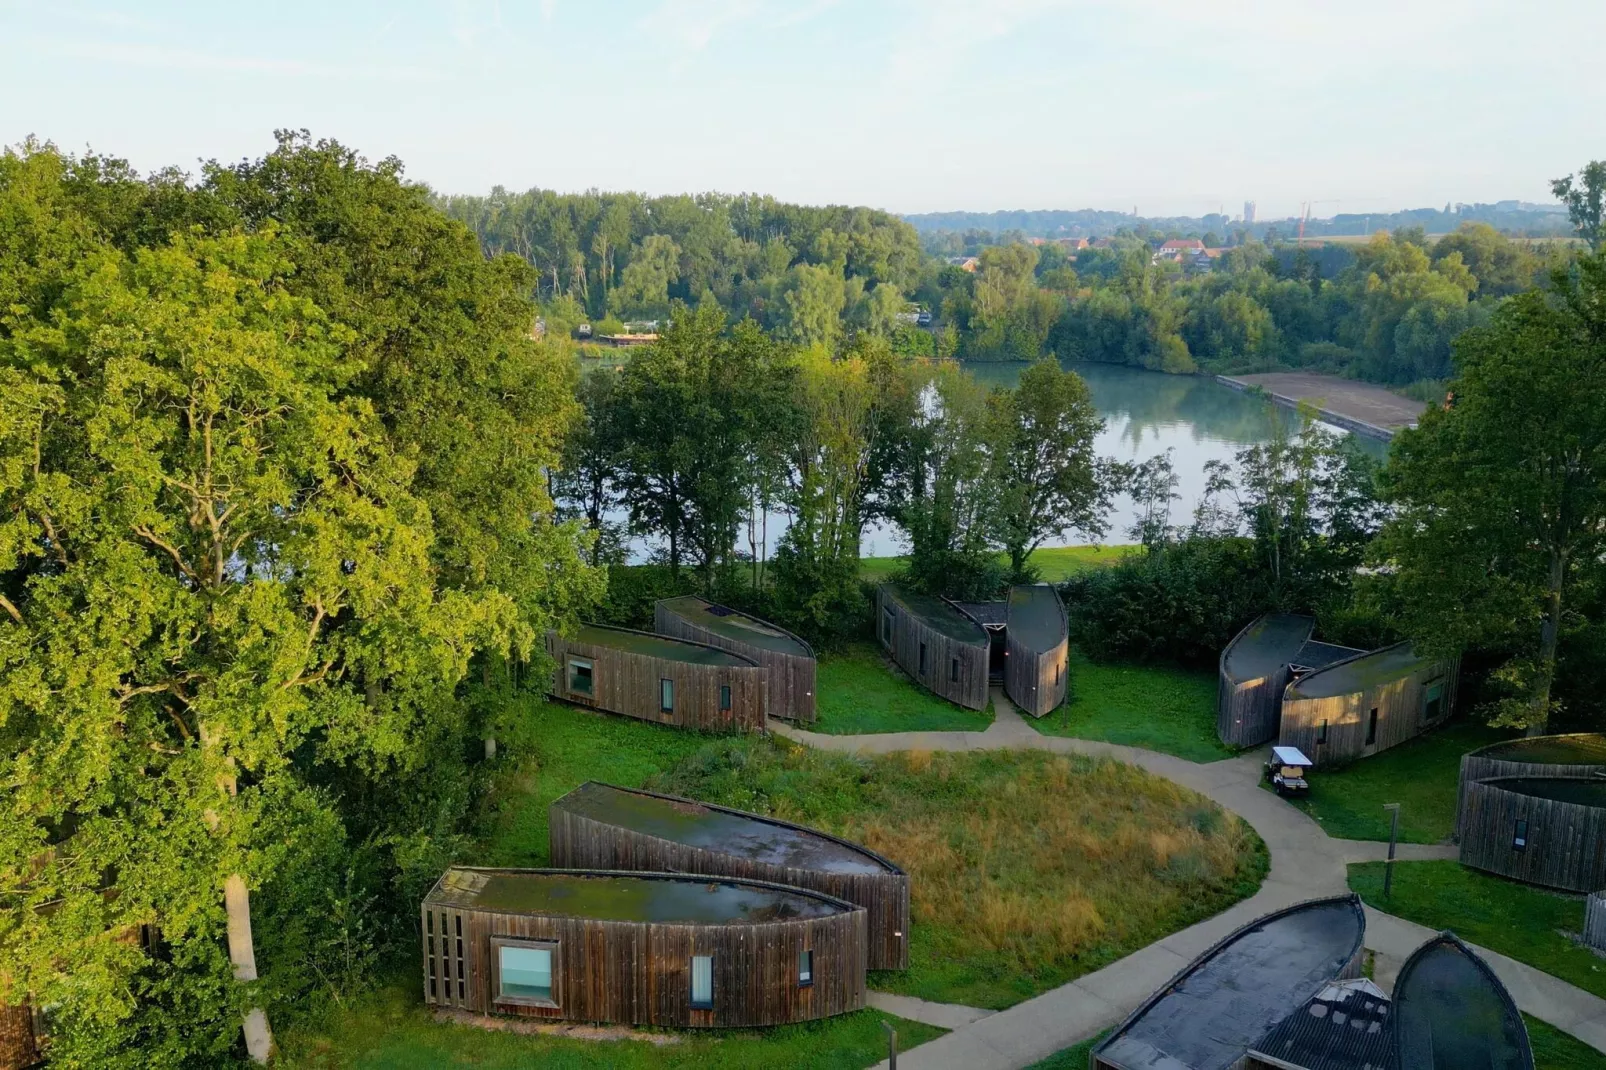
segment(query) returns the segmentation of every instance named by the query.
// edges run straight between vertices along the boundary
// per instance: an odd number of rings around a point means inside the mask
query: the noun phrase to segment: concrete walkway
[[[1260,786],[1262,755],[1252,752],[1206,765],[1143,749],[1093,741],[1043,735],[1027,724],[999,688],[993,691],[996,720],[983,732],[919,732],[839,736],[808,732],[771,720],[772,732],[814,747],[846,753],[879,754],[908,750],[957,751],[1021,748],[1110,758],[1143,768],[1199,792],[1245,820],[1266,843],[1270,856],[1270,872],[1257,893],[1216,916],[1160,940],[1108,966],[998,1013],[952,1006],[952,1017],[939,1022],[938,1004],[873,992],[873,1007],[953,1030],[898,1057],[901,1070],[1018,1070],[1112,1027],[1204,950],[1257,917],[1304,900],[1348,892],[1346,864],[1384,858],[1387,844],[1330,838],[1315,821]],[[1499,954],[1475,948],[1501,979],[1521,1009],[1606,1053],[1606,1001]],[[1431,934],[1428,929],[1368,908],[1367,947],[1377,953],[1380,974],[1389,989],[1400,963]],[[1396,857],[1407,860],[1455,858],[1455,849],[1436,845],[1399,845]],[[954,1028],[946,1022],[981,1013]]]

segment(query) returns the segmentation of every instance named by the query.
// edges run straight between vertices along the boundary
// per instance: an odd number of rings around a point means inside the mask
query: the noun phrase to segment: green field
[[[1562,934],[1581,932],[1584,918],[1584,897],[1551,892],[1477,872],[1452,861],[1396,862],[1390,899],[1382,899],[1383,862],[1349,865],[1349,886],[1371,906],[1437,930],[1449,929],[1465,940],[1516,959],[1606,999],[1606,961]]]
[[[1462,755],[1478,747],[1510,737],[1512,733],[1465,721],[1456,722],[1376,755],[1335,770],[1317,769],[1309,776],[1310,795],[1291,801],[1318,822],[1330,836],[1363,840],[1386,840],[1389,835],[1389,814],[1383,809],[1384,803],[1401,803],[1399,839],[1404,843],[1445,843],[1454,831],[1458,775]]]
[[[1196,762],[1209,762],[1232,756],[1234,752],[1219,742],[1215,730],[1217,679],[1209,674],[1163,666],[1095,663],[1073,652],[1070,659],[1070,701],[1040,720],[1026,719],[1044,734],[1102,741],[1163,752]]]
[[[1138,548],[1130,545],[1097,545],[1047,548],[1042,548],[1029,555],[1028,564],[1038,569],[1043,582],[1057,583],[1078,572],[1091,568],[1113,564]],[[874,582],[888,579],[906,563],[906,557],[868,557],[860,559],[860,574],[863,579]]]
[[[968,710],[939,697],[914,682],[888,660],[877,645],[867,642],[851,644],[841,652],[823,656],[818,663],[816,685],[817,723],[804,727],[827,734],[850,734],[919,731],[984,731],[994,718],[992,708],[982,711]]]

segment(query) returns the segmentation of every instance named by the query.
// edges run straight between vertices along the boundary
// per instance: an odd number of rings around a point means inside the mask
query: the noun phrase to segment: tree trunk
[[[250,914],[249,893],[243,876],[231,873],[225,880],[225,898],[229,952],[234,978],[241,983],[255,982],[257,978]],[[247,1050],[254,1062],[263,1063],[268,1061],[273,1044],[271,1031],[264,1010],[252,1007],[245,1016],[242,1027]]]
[[[1538,656],[1538,674],[1534,684],[1530,720],[1526,734],[1530,736],[1545,735],[1548,729],[1552,685],[1554,681],[1566,563],[1565,551],[1551,552],[1549,576]]]

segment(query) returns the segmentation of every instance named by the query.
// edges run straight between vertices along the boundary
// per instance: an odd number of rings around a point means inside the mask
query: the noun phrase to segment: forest
[[[544,632],[592,619],[636,624],[660,594],[695,590],[776,618],[828,649],[868,629],[859,535],[871,517],[893,524],[910,550],[902,580],[929,592],[980,598],[1033,573],[1032,550],[1069,539],[1136,543],[1130,557],[1064,584],[1076,647],[1102,659],[1199,664],[1243,621],[1268,608],[1318,608],[1333,640],[1402,636],[1467,654],[1478,717],[1535,730],[1601,723],[1606,667],[1606,265],[1600,220],[1606,164],[1557,183],[1582,245],[1554,263],[1474,228],[1430,244],[1413,234],[1378,237],[1332,280],[1255,245],[1227,253],[1217,271],[1191,279],[1154,264],[1143,239],[1065,259],[1022,243],[988,247],[975,274],[925,258],[909,224],[867,209],[797,209],[756,198],[441,197],[341,144],[287,131],[261,159],[141,175],[120,160],[30,142],[0,154],[0,831],[0,1003],[49,1008],[52,1064],[68,1067],[216,1067],[240,1058],[240,1030],[281,1028],[356,997],[398,963],[415,972],[419,895],[480,833],[503,761],[526,741],[517,697],[542,691]],[[1260,356],[1349,351],[1345,366],[1452,380],[1457,400],[1397,439],[1382,470],[1344,438],[1307,425],[1211,468],[1211,492],[1193,516],[1172,516],[1176,478],[1165,458],[1134,466],[1096,456],[1099,420],[1083,380],[1054,357],[1092,354],[1182,372],[1190,362],[1242,360],[1252,338]],[[661,316],[659,338],[619,365],[585,370],[560,317]],[[1032,358],[1016,390],[985,390],[951,354]],[[1123,492],[1143,506],[1133,531],[1110,532],[1109,503]],[[935,334],[896,318],[912,301],[941,309]],[[649,540],[655,561],[628,567],[618,548],[631,535]],[[772,557],[762,528],[774,514],[788,521]]]

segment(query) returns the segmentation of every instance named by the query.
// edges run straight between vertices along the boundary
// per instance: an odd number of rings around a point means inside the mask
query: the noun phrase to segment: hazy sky
[[[1291,214],[1308,198],[1316,215],[1507,198],[1549,200],[1547,180],[1606,153],[1606,81],[1600,71],[1606,0],[1346,0],[1342,2],[1161,0],[639,0],[217,2],[0,2],[0,141],[15,143],[32,132],[65,148],[122,155],[141,168],[262,155],[275,127],[305,127],[376,156],[399,155],[412,177],[453,193],[513,188],[764,191],[794,201],[863,203],[898,211],[1100,207],[1156,214],[1199,214],[1257,199],[1262,217]]]

